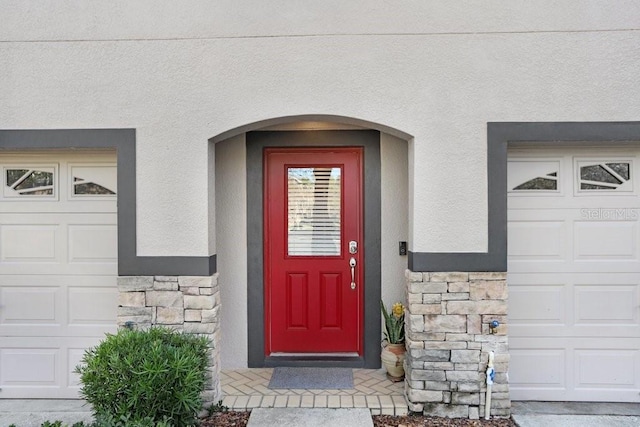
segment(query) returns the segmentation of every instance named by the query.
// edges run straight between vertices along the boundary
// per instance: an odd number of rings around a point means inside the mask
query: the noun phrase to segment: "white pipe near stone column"
[[[491,404],[491,399],[492,387],[495,376],[494,363],[494,353],[492,350],[489,355],[488,363],[486,373],[486,380],[487,388],[486,392],[485,413],[485,420],[490,420]]]

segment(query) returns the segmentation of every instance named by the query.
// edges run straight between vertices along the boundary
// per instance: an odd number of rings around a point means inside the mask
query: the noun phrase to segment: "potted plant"
[[[388,312],[382,300],[380,303],[381,309],[384,319],[384,332],[386,344],[383,347],[381,354],[381,360],[387,371],[387,377],[392,381],[396,382],[404,379],[405,344],[405,331],[404,316],[405,308],[402,303],[398,302],[392,305],[391,313]]]

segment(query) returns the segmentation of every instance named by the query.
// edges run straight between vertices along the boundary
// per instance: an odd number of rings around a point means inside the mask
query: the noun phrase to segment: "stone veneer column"
[[[406,270],[407,312],[405,317],[407,341],[405,392],[411,411],[422,412],[426,415],[476,419],[484,416],[486,389],[486,372],[489,351],[494,351],[494,368],[496,373],[492,391],[491,416],[509,417],[511,406],[507,376],[509,358],[507,335],[507,295],[506,272],[414,272]],[[490,330],[489,325],[495,319],[501,323],[493,335]]]
[[[204,408],[221,399],[220,372],[220,355],[219,348],[221,334],[219,324],[220,294],[216,274],[212,276],[122,276],[118,278],[119,301],[118,306],[118,327],[132,326],[142,328],[158,325],[184,332],[205,335],[210,341],[209,377],[203,395]]]

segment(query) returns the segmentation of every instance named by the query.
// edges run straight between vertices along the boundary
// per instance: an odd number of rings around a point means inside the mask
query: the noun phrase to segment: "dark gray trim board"
[[[117,167],[118,188],[117,192],[118,240],[118,274],[122,276],[133,275],[181,275],[206,276],[214,274],[216,270],[216,256],[204,257],[137,257],[136,252],[136,138],[135,129],[70,129],[68,130],[0,130],[0,150],[91,149],[115,149],[117,153]]]
[[[503,272],[507,270],[507,152],[508,146],[538,146],[627,144],[640,143],[640,122],[496,122],[487,124],[488,224],[488,253],[417,253],[409,252],[408,268],[413,271],[486,271]]]
[[[381,211],[381,187],[380,132],[371,130],[331,130],[327,131],[267,131],[249,132],[246,137],[247,193],[248,297],[248,367],[279,366],[334,366],[380,368],[380,345],[381,327],[379,303],[381,294]],[[265,147],[292,147],[295,146],[324,147],[337,146],[364,146],[364,205],[365,217],[364,221],[365,269],[364,314],[364,346],[363,357],[345,358],[335,358],[325,357],[311,358],[302,356],[285,358],[265,356],[264,327],[263,226],[263,151]]]

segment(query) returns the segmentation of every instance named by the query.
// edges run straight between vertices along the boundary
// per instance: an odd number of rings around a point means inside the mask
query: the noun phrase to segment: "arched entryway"
[[[398,242],[408,240],[408,134],[367,122],[332,116],[299,116],[275,119],[245,126],[212,139],[212,148],[215,152],[216,212],[216,249],[222,301],[222,368],[292,365],[379,367],[380,325],[379,302],[381,298],[388,302],[402,299],[404,270],[407,258],[398,254]],[[266,326],[265,300],[264,202],[264,150],[268,147],[341,147],[361,147],[363,156],[363,243],[364,286],[361,303],[361,347],[356,351],[331,353],[323,351],[300,354],[293,352],[271,355],[265,342]]]

